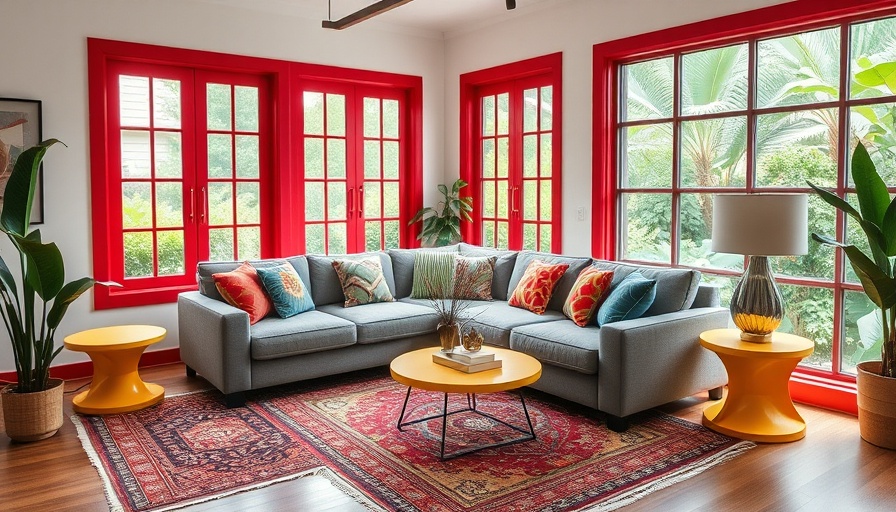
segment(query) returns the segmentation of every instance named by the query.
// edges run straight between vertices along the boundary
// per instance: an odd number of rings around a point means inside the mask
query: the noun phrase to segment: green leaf
[[[50,301],[58,294],[64,283],[64,264],[62,255],[55,243],[44,244],[38,241],[13,235],[16,243],[27,259],[26,279],[41,299],[45,301]],[[39,230],[34,232],[39,234]]]
[[[94,279],[87,277],[86,277],[67,283],[59,292],[54,301],[47,318],[47,326],[54,330],[59,325],[69,306],[73,302],[96,283]]]
[[[896,305],[896,281],[881,269],[863,253],[853,245],[841,246],[849,260],[852,267],[859,279],[868,298],[880,308],[888,309]]]
[[[448,188],[443,184],[438,184],[437,189],[445,196],[446,200],[449,196]]]
[[[896,197],[891,202],[885,213],[881,227],[884,238],[886,241],[885,251],[887,256],[896,256]]]
[[[864,145],[860,142],[856,147],[852,159],[852,166],[851,170],[856,188],[856,193],[863,218],[881,227],[885,214],[890,202],[890,197],[885,183],[878,173],[874,164]]]
[[[819,196],[823,200],[832,206],[843,211],[858,220],[862,218],[858,211],[846,201],[838,196],[807,181],[807,183]]]
[[[862,85],[869,87],[877,87],[885,84],[891,93],[896,93],[896,62],[883,62],[861,71],[855,75],[855,80]]]
[[[31,214],[41,162],[48,148],[59,141],[55,139],[50,139],[24,151],[17,159],[3,194],[3,207],[0,213],[0,224],[4,231],[24,237],[29,230]]]
[[[8,294],[12,297],[18,297],[17,286],[16,282],[3,258],[0,256],[0,282]]]

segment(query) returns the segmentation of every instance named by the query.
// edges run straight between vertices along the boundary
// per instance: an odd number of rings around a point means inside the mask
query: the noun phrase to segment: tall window
[[[400,183],[405,169],[403,141],[401,135],[405,125],[406,100],[402,94],[383,89],[325,84],[307,84],[303,93],[304,127],[305,229],[306,251],[313,253],[340,253],[397,248],[402,244]]]
[[[470,183],[474,200],[474,226],[472,240],[491,247],[548,251],[560,249],[560,72],[561,54],[547,56],[461,76],[464,106],[471,121],[462,135],[462,153],[468,166],[462,169],[461,176]]]
[[[803,31],[793,29],[729,42],[723,46],[682,49],[647,59],[617,63],[617,113],[614,136],[618,157],[616,164],[616,255],[622,260],[701,268],[707,281],[720,283],[726,302],[746,262],[744,256],[714,253],[710,249],[713,194],[733,193],[794,192],[809,194],[809,233],[836,234],[839,239],[862,245],[861,228],[811,193],[806,181],[831,189],[854,204],[854,189],[848,159],[859,139],[868,146],[892,193],[896,193],[896,86],[887,76],[896,65],[896,17],[871,19],[867,16],[819,24]],[[816,342],[815,353],[801,363],[811,373],[851,379],[858,361],[880,357],[879,320],[844,257],[810,239],[808,255],[771,258],[784,299],[786,313],[780,331],[796,333]]]

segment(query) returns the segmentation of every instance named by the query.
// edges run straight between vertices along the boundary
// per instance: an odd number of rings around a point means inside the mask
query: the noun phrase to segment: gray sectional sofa
[[[497,257],[492,288],[493,301],[475,301],[465,313],[489,343],[527,353],[543,363],[542,377],[531,387],[606,413],[607,426],[618,432],[627,429],[629,415],[708,389],[713,400],[719,398],[728,375],[717,357],[699,345],[698,336],[701,331],[727,326],[728,310],[719,307],[718,288],[701,284],[699,271],[646,267],[527,251],[498,251],[462,243],[443,249],[466,255]],[[398,249],[372,253],[380,257],[386,281],[396,301],[344,308],[342,289],[332,265],[333,256],[313,255],[285,258],[297,271],[314,300],[317,309],[284,319],[273,314],[250,327],[248,314],[226,303],[216,289],[211,274],[235,269],[239,262],[212,262],[199,264],[199,291],[180,294],[178,301],[180,352],[189,376],[198,373],[224,393],[228,406],[243,405],[245,391],[388,364],[394,357],[411,350],[438,345],[436,315],[425,299],[410,298],[415,249]],[[595,326],[579,327],[562,314],[562,305],[581,269],[589,265],[614,270],[614,283],[637,269],[646,277],[657,280],[657,298],[642,318]],[[556,288],[547,310],[542,316],[507,304],[507,298],[519,282],[528,264],[534,259],[571,265]],[[284,260],[265,260],[252,265],[273,265]]]

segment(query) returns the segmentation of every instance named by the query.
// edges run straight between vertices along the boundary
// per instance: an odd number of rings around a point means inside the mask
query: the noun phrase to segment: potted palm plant
[[[419,221],[423,222],[422,232],[417,237],[425,246],[432,247],[444,246],[459,242],[461,238],[460,226],[461,220],[471,221],[472,203],[472,196],[460,196],[460,189],[468,185],[463,179],[457,179],[449,190],[445,184],[438,184],[438,191],[443,195],[443,199],[437,204],[435,208],[429,207],[422,208],[408,223],[412,224]]]
[[[55,347],[56,331],[70,304],[94,285],[95,281],[87,276],[65,284],[63,256],[56,244],[42,241],[40,230],[30,230],[30,218],[41,160],[48,148],[59,141],[50,139],[23,152],[17,159],[5,189],[0,217],[0,229],[10,240],[18,258],[20,283],[0,256],[0,312],[12,345],[18,382],[7,386],[2,390],[2,403],[7,436],[16,441],[35,441],[52,436],[62,426],[62,381],[49,376],[50,365],[63,347]]]
[[[896,199],[891,200],[887,187],[877,170],[866,148],[860,142],[853,153],[851,171],[855,185],[859,210],[837,195],[808,183],[823,200],[856,220],[866,236],[870,254],[865,253],[854,245],[838,242],[834,238],[813,233],[813,238],[823,244],[843,249],[867,296],[878,308],[881,320],[882,360],[860,363],[857,368],[858,406],[861,437],[869,442],[885,448],[896,449],[896,282],[893,259],[896,254]]]

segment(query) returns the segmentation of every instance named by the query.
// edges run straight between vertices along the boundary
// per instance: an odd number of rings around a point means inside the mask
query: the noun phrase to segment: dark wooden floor
[[[623,509],[627,511],[877,511],[896,511],[896,452],[877,448],[860,440],[857,421],[854,417],[805,406],[797,406],[808,424],[807,438],[799,442],[777,445],[760,445],[734,460],[714,468],[688,480],[658,491]],[[95,511],[108,510],[100,478],[82,449],[71,420],[71,394],[66,394],[66,419],[60,432],[51,439],[32,444],[12,444],[4,435],[0,441],[0,511]],[[321,477],[307,477],[191,507],[189,511],[280,510],[303,511],[351,511],[364,509]],[[145,380],[163,385],[169,395],[209,387],[202,378],[186,379],[182,364],[140,370]],[[693,397],[664,406],[666,412],[698,423],[707,400],[702,397]],[[66,390],[74,390],[87,381],[73,381],[66,384]]]

